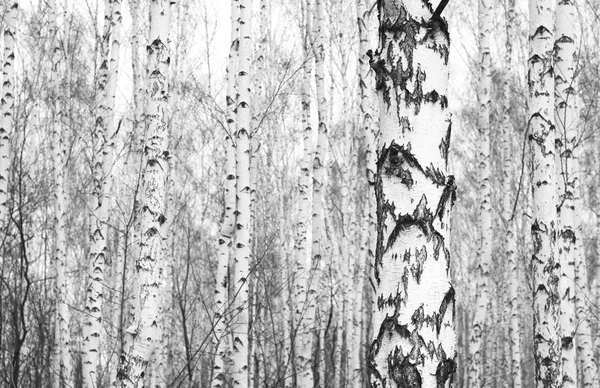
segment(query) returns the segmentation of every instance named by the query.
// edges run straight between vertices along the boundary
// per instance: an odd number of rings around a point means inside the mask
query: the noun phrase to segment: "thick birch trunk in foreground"
[[[577,328],[577,321],[575,303],[575,266],[577,251],[575,219],[579,210],[576,206],[575,199],[576,188],[575,183],[578,178],[578,171],[573,170],[579,120],[577,101],[578,87],[575,78],[575,69],[577,61],[577,49],[579,44],[575,5],[571,0],[558,0],[556,11],[556,25],[554,51],[555,69],[555,108],[554,117],[556,125],[556,149],[557,197],[558,201],[557,210],[558,223],[557,234],[557,244],[558,258],[561,270],[559,283],[560,307],[562,388],[577,388],[576,334]]]
[[[295,357],[296,355],[295,365],[298,377],[299,386],[305,388],[312,388],[311,360],[312,350],[312,327],[314,320],[314,316],[309,316],[307,309],[310,302],[308,298],[308,292],[310,268],[310,251],[309,242],[312,235],[311,230],[312,190],[311,179],[312,143],[312,132],[310,109],[311,99],[312,58],[310,38],[311,21],[311,0],[302,0],[304,22],[302,29],[304,59],[302,73],[301,97],[302,103],[303,157],[301,163],[301,174],[299,182],[299,192],[300,198],[297,227],[297,235],[295,247],[295,260],[294,299]]]
[[[232,240],[235,229],[236,215],[236,150],[233,139],[236,129],[235,109],[236,95],[236,84],[239,42],[238,35],[239,1],[233,0],[231,6],[231,41],[227,71],[227,79],[226,114],[228,132],[225,141],[226,154],[225,179],[225,206],[224,217],[222,222],[218,248],[217,282],[214,294],[214,300],[215,304],[213,345],[215,356],[213,367],[212,388],[218,388],[225,387],[229,379],[231,359],[231,349],[230,336],[227,329],[228,319],[229,298],[228,293],[229,288],[228,273],[230,260]]]
[[[552,56],[555,0],[529,0],[529,47],[528,72],[529,94],[529,138],[533,155],[533,210],[534,222],[532,226],[532,233],[534,252],[532,259],[535,379],[537,387],[556,388],[562,386],[562,375],[560,369],[560,359],[561,355],[559,318],[560,314],[560,297],[558,287],[560,268],[555,252],[556,244],[556,227],[557,217],[555,208],[556,204],[555,140],[554,113],[554,74]]]
[[[251,39],[251,9],[249,0],[240,0],[240,12],[239,25],[240,31],[238,75],[238,101],[236,107],[237,118],[236,145],[236,193],[237,197],[236,210],[237,215],[235,241],[235,264],[233,288],[235,293],[234,299],[235,315],[233,322],[233,357],[232,374],[234,386],[244,388],[248,386],[248,357],[249,299],[248,284],[250,253],[250,223],[251,199],[250,166],[250,128],[251,122],[250,91],[251,83],[250,72],[252,45]]]
[[[479,115],[478,119],[479,137],[478,167],[479,171],[479,198],[480,202],[479,215],[480,238],[477,257],[477,272],[476,309],[470,333],[469,346],[469,381],[472,386],[483,386],[486,367],[483,362],[483,336],[486,327],[488,314],[490,314],[490,303],[489,278],[492,250],[492,222],[490,172],[490,115],[491,93],[491,35],[493,26],[492,21],[492,7],[494,3],[490,0],[479,0],[480,50]]]
[[[121,358],[117,377],[122,388],[143,387],[145,370],[154,349],[161,340],[161,330],[159,311],[160,296],[163,291],[165,267],[162,245],[167,236],[166,219],[167,191],[169,171],[168,131],[169,109],[168,79],[169,55],[169,32],[172,1],[166,0],[153,0],[150,5],[150,27],[148,53],[149,84],[148,89],[148,106],[147,110],[148,130],[144,148],[144,170],[140,197],[141,241],[135,267],[136,287],[136,300],[133,323],[126,331],[126,342]]]
[[[0,231],[4,232],[6,226],[8,214],[8,179],[10,164],[10,143],[13,132],[14,87],[14,81],[15,41],[17,17],[18,5],[18,1],[13,1],[6,4],[7,9],[4,16],[4,54],[2,72],[2,86],[0,106],[0,216]]]
[[[455,195],[454,177],[447,175],[447,161],[450,137],[450,117],[447,101],[449,40],[447,23],[437,14],[432,14],[423,0],[380,1],[380,48],[371,63],[376,72],[376,86],[380,102],[380,133],[375,190],[377,205],[377,243],[375,263],[375,280],[377,307],[373,317],[374,335],[367,361],[372,387],[420,387],[433,388],[450,387],[456,368],[456,339],[454,325],[454,294],[449,271],[449,215]]]
[[[509,77],[512,72],[512,44],[514,37],[515,13],[515,0],[509,0],[507,7],[507,24],[506,55],[505,59],[506,73],[503,86],[503,153],[503,205],[505,229],[505,253],[508,272],[508,301],[509,305],[508,334],[510,345],[510,361],[509,365],[510,379],[513,388],[522,388],[521,360],[520,325],[520,305],[519,286],[520,282],[519,269],[517,262],[517,248],[515,232],[515,223],[512,217],[512,203],[511,199],[512,187],[511,181],[513,160],[513,155],[511,147],[511,139],[513,135],[512,126],[510,121],[511,111],[511,99]]]
[[[65,224],[67,199],[64,184],[66,157],[64,142],[64,132],[62,127],[63,103],[62,85],[64,66],[62,62],[63,55],[61,35],[59,31],[57,19],[58,9],[54,0],[49,0],[48,9],[50,21],[50,38],[53,42],[52,49],[52,61],[51,84],[53,95],[51,108],[53,116],[53,134],[52,139],[55,185],[54,189],[55,203],[55,247],[56,283],[56,333],[55,344],[56,348],[55,355],[57,359],[59,368],[53,375],[55,387],[73,387],[72,364],[70,348],[71,342],[69,327],[70,318],[67,300],[68,295],[66,277],[67,261]]]

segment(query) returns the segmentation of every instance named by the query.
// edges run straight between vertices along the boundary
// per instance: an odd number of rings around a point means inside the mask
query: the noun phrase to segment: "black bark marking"
[[[420,388],[422,385],[422,379],[420,374],[416,365],[412,364],[409,357],[402,357],[402,355],[397,355],[395,354],[389,362],[389,374],[396,384],[398,388]]]
[[[457,187],[455,181],[454,176],[450,175],[447,180],[446,185],[443,191],[438,204],[434,218],[439,217],[440,221],[442,221],[446,210],[449,203],[452,210],[456,199],[456,191]]]
[[[433,164],[426,168],[425,173],[426,177],[428,177],[432,182],[438,186],[442,186],[446,184],[446,178],[444,174],[440,169],[433,166]]]
[[[445,295],[443,300],[439,308],[438,322],[436,328],[438,336],[441,330],[442,323],[449,306],[450,304],[452,307],[452,319],[454,319],[455,313],[455,291],[452,285]]]
[[[564,349],[572,349],[573,347],[573,337],[571,336],[565,336],[561,338],[561,347]]]
[[[411,266],[411,273],[414,279],[416,280],[417,284],[420,284],[423,271],[424,264],[427,258],[427,253],[426,246],[423,246],[421,250],[416,249],[415,256],[415,260]]]
[[[445,388],[447,379],[452,379],[454,374],[456,371],[456,363],[454,359],[444,358],[438,364],[436,372],[436,388]]]

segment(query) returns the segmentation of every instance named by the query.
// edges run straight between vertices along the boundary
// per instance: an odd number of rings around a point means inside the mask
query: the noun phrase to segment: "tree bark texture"
[[[112,167],[114,159],[114,121],[113,114],[118,67],[120,39],[119,35],[121,22],[120,0],[105,0],[105,7],[103,34],[99,45],[100,57],[100,66],[98,70],[96,89],[95,127],[92,135],[94,147],[92,157],[93,181],[93,193],[90,205],[90,245],[88,282],[85,307],[86,315],[83,331],[83,374],[85,387],[91,388],[97,385],[97,368],[101,351],[102,325],[102,307],[104,296],[104,288],[108,230],[107,224],[111,200],[109,196],[112,179]],[[113,41],[109,52],[111,36]]]
[[[7,8],[4,17],[4,27],[3,31],[4,41],[4,54],[2,72],[2,78],[3,82],[1,91],[0,110],[1,115],[0,120],[0,229],[4,233],[8,216],[8,184],[10,163],[11,141],[13,133],[14,88],[15,84],[14,66],[15,56],[15,40],[17,21],[18,1],[5,2]]]
[[[168,235],[166,220],[167,192],[169,177],[169,161],[170,157],[168,149],[169,103],[168,69],[170,60],[169,36],[172,0],[153,0],[150,5],[150,25],[148,53],[148,71],[149,75],[147,116],[148,124],[147,135],[144,144],[144,164],[140,203],[141,240],[135,266],[136,288],[136,309],[133,314],[133,321],[126,331],[126,343],[121,357],[117,376],[120,386],[124,388],[143,387],[147,365],[154,350],[161,339],[160,308],[161,295],[164,291],[165,261],[162,246]]]
[[[217,281],[214,293],[214,300],[215,304],[213,345],[215,356],[213,367],[213,375],[212,388],[220,388],[226,386],[230,376],[231,361],[231,344],[230,335],[228,331],[230,299],[228,294],[229,286],[229,266],[232,249],[232,239],[235,231],[236,215],[236,149],[233,137],[237,129],[235,113],[236,101],[236,85],[239,43],[239,1],[233,0],[231,4],[231,40],[227,71],[227,90],[226,103],[227,135],[225,139],[226,156],[225,175],[225,208],[218,245]]]
[[[511,144],[511,139],[513,135],[513,129],[510,121],[511,113],[511,94],[508,74],[512,74],[513,64],[512,59],[515,22],[515,0],[509,0],[507,5],[506,22],[506,28],[507,32],[505,62],[507,76],[505,76],[503,86],[503,120],[502,124],[503,132],[503,186],[504,196],[503,201],[505,236],[505,252],[507,269],[509,314],[508,321],[508,338],[510,345],[509,364],[510,380],[513,388],[522,388],[520,322],[519,316],[520,312],[519,285],[520,283],[519,268],[517,260],[517,248],[515,232],[515,223],[512,217],[512,199],[510,193],[512,193],[512,172],[513,156]]]
[[[303,22],[302,30],[304,59],[302,71],[301,100],[302,105],[303,157],[301,163],[301,174],[299,184],[300,201],[299,206],[295,250],[294,306],[294,325],[295,331],[294,342],[296,359],[295,364],[298,376],[298,385],[303,388],[312,388],[312,374],[311,370],[312,350],[312,327],[314,323],[314,309],[311,316],[308,309],[314,295],[308,293],[309,284],[314,280],[310,275],[311,250],[309,245],[312,235],[311,224],[311,217],[313,206],[313,194],[311,182],[312,143],[313,129],[311,125],[311,84],[313,55],[310,35],[311,27],[311,0],[303,0]]]
[[[454,323],[455,296],[449,273],[449,217],[455,194],[454,176],[447,175],[447,162],[450,137],[450,118],[447,95],[449,73],[448,66],[449,44],[448,25],[427,1],[419,0],[379,1],[380,46],[371,64],[376,73],[376,86],[380,103],[380,132],[375,189],[377,208],[377,241],[375,261],[375,281],[377,308],[373,316],[374,338],[370,347],[367,363],[372,387],[450,387],[455,370],[456,342]]]
[[[559,319],[560,313],[560,299],[558,286],[560,267],[556,253],[556,227],[557,219],[556,208],[555,131],[554,122],[554,72],[552,56],[554,41],[554,16],[555,4],[554,0],[529,0],[529,57],[528,61],[529,105],[529,139],[533,156],[533,217],[532,234],[534,251],[532,258],[535,379],[537,387],[554,388],[562,386],[562,375],[560,369],[561,348]]]
[[[247,0],[240,0],[239,37],[239,59],[237,76],[238,90],[238,99],[236,107],[237,129],[235,136],[236,142],[236,193],[237,197],[236,210],[236,231],[234,243],[235,248],[234,295],[235,317],[233,324],[233,385],[242,388],[248,387],[249,321],[249,296],[248,283],[250,256],[251,252],[250,237],[251,188],[250,175],[250,144],[251,108],[250,102],[251,94],[251,76],[250,72],[252,48],[251,33],[251,2]]]
[[[58,358],[58,369],[53,376],[55,387],[69,387],[73,386],[72,364],[70,348],[71,340],[69,329],[70,316],[67,301],[68,292],[66,279],[67,263],[65,223],[67,199],[64,185],[66,166],[65,134],[62,125],[64,102],[62,85],[64,72],[62,42],[62,38],[58,25],[57,18],[58,10],[55,0],[49,0],[48,9],[50,21],[50,36],[52,40],[52,64],[51,79],[53,96],[51,109],[53,117],[52,123],[53,127],[53,133],[52,140],[55,184],[54,188],[55,206],[55,222],[54,226],[55,236],[55,255],[54,259],[56,268],[56,334],[55,345],[57,349],[54,356]]]
[[[557,180],[557,215],[558,219],[557,238],[558,259],[561,268],[559,283],[560,305],[561,353],[562,377],[562,388],[577,388],[577,354],[576,340],[577,322],[575,302],[575,267],[577,252],[577,241],[575,220],[578,216],[579,210],[576,206],[575,197],[578,172],[573,169],[579,122],[579,114],[577,104],[578,85],[575,76],[577,60],[577,47],[579,43],[575,4],[570,0],[558,0],[556,8],[556,25],[554,50],[555,72],[555,102],[554,118],[556,126],[555,156]]]
[[[478,128],[479,132],[478,168],[479,172],[479,199],[480,203],[479,214],[479,242],[476,267],[477,288],[476,293],[476,308],[469,339],[469,381],[472,386],[482,386],[484,382],[484,376],[487,375],[485,365],[483,361],[483,347],[485,331],[491,306],[489,277],[492,251],[492,220],[490,174],[490,115],[491,93],[491,35],[493,27],[493,2],[489,0],[479,0],[479,20],[480,68],[479,75],[480,79],[478,92],[479,106]]]

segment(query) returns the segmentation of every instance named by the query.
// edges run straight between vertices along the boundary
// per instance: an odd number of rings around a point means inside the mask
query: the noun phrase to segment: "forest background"
[[[15,15],[14,104],[3,234],[0,297],[0,387],[46,387],[57,378],[56,354],[60,317],[57,324],[57,283],[55,245],[55,133],[57,93],[62,94],[62,126],[65,234],[64,290],[74,386],[87,386],[85,331],[89,317],[100,317],[94,385],[105,387],[114,382],[130,312],[138,209],[134,203],[140,189],[143,134],[139,127],[141,102],[136,102],[136,76],[143,77],[150,31],[149,6],[144,2],[110,2],[121,4],[119,54],[111,68],[115,90],[112,110],[114,155],[98,178],[95,163],[99,149],[94,138],[103,55],[107,54],[105,1],[57,1],[53,14],[50,1],[21,1]],[[170,34],[169,105],[170,169],[167,218],[165,295],[160,312],[165,330],[159,349],[152,357],[148,381],[157,386],[210,386],[215,377],[215,290],[218,286],[219,241],[226,204],[228,59],[231,46],[231,6],[229,2],[180,1],[172,7]],[[262,0],[252,2],[252,92],[251,159],[252,205],[249,292],[251,381],[254,386],[280,386],[296,380],[297,371],[292,348],[294,306],[288,303],[298,269],[295,260],[301,197],[299,187],[304,147],[302,86],[304,65],[314,62],[314,53],[305,51],[307,13],[303,1]],[[360,60],[366,60],[359,43],[359,9],[370,12],[367,45],[374,51],[377,46],[377,11],[371,0],[358,9],[356,0],[325,0],[324,63],[328,136],[325,162],[324,239],[315,320],[314,362],[326,386],[366,384],[363,345],[369,342],[371,291],[367,199],[370,194],[366,174],[366,146],[362,128]],[[500,1],[492,7],[491,60],[490,148],[492,231],[503,237],[507,194],[515,230],[520,312],[519,319],[523,386],[534,386],[531,296],[532,161],[528,141],[527,81],[528,23],[526,2],[517,2],[514,16],[513,67],[506,72],[506,27],[509,1]],[[457,386],[467,386],[470,329],[477,307],[478,252],[480,243],[479,116],[480,39],[478,1],[451,1],[444,13],[452,41],[448,103],[453,123],[448,170],[456,177],[457,193],[451,224],[452,275],[456,294],[456,325],[458,336]],[[600,162],[598,123],[600,82],[599,1],[577,1],[580,43],[576,70],[581,100],[581,118],[574,149],[578,153],[580,196],[578,240],[587,270],[583,297],[585,315],[577,319],[592,324],[591,337],[598,361],[600,288],[598,166]],[[482,354],[486,385],[500,387],[508,380],[510,357],[507,302],[509,279],[503,238],[494,238],[489,272],[490,306]],[[107,241],[100,308],[89,310],[90,249],[94,242],[90,201],[98,180],[108,182],[106,220],[99,219]],[[503,83],[509,84],[511,137],[506,152],[502,146]],[[309,80],[311,142],[317,145],[318,109],[315,78]],[[56,31],[61,35],[61,79],[56,78]],[[13,1],[4,1],[1,27],[4,32]],[[507,170],[503,162],[507,151],[512,161]],[[107,26],[112,35],[115,24],[114,17]]]

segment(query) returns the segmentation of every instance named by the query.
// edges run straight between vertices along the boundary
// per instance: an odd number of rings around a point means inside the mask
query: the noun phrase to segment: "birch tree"
[[[593,339],[588,302],[590,295],[590,288],[588,284],[588,273],[583,248],[582,239],[577,240],[578,247],[575,258],[575,268],[576,272],[575,277],[576,290],[575,299],[577,318],[579,325],[576,336],[577,351],[577,355],[581,368],[581,387],[586,388],[597,387],[599,383],[598,368],[594,360],[594,356]],[[579,171],[579,166],[576,157],[573,166],[574,171]],[[577,234],[580,234],[581,228],[577,227]],[[579,188],[576,188],[576,196],[579,192]],[[576,198],[577,205],[580,205],[578,198]],[[575,184],[578,186],[578,179]]]
[[[313,132],[311,124],[311,91],[312,63],[313,59],[310,34],[311,28],[311,0],[303,0],[301,4],[303,13],[303,22],[301,26],[301,32],[303,39],[303,56],[301,94],[303,143],[303,155],[301,163],[301,174],[298,188],[300,197],[298,215],[295,260],[296,269],[294,283],[295,288],[294,303],[295,354],[296,358],[295,365],[298,375],[298,383],[301,388],[312,388],[311,356],[312,352],[312,333],[311,329],[314,321],[314,315],[309,314],[307,307],[314,301],[309,300],[308,288],[313,279],[309,277],[311,267],[310,262],[311,252],[308,243],[311,239],[311,211],[313,204],[311,185],[312,136]]]
[[[448,243],[449,217],[455,193],[454,177],[447,174],[447,162],[450,137],[450,118],[447,100],[449,40],[447,22],[440,16],[447,2],[441,2],[435,10],[424,0],[397,0],[379,2],[380,47],[370,62],[376,73],[376,85],[380,106],[380,132],[375,189],[377,208],[377,240],[374,277],[377,307],[373,317],[374,335],[367,360],[372,387],[450,387],[455,369],[454,289],[450,280]]]
[[[239,0],[232,0],[231,5],[231,12],[230,47],[227,71],[227,94],[226,98],[227,134],[225,141],[226,152],[225,207],[224,217],[222,222],[218,248],[217,284],[214,292],[215,312],[213,344],[215,355],[215,359],[213,367],[213,388],[223,387],[228,380],[228,376],[231,360],[231,346],[229,336],[227,332],[227,309],[230,305],[228,296],[229,284],[228,280],[232,241],[235,229],[236,217],[236,149],[233,137],[237,131],[235,112],[236,96],[236,86],[239,44]]]
[[[552,388],[561,386],[562,378],[560,367],[560,329],[559,325],[560,301],[558,286],[560,266],[555,253],[556,243],[556,190],[554,109],[554,73],[552,56],[555,2],[551,0],[529,0],[529,47],[528,70],[529,96],[529,140],[533,154],[533,218],[532,233],[534,252],[532,258],[535,379],[537,387]]]
[[[8,215],[8,184],[10,163],[11,141],[13,134],[13,119],[15,83],[14,67],[15,53],[15,40],[17,20],[18,5],[18,1],[6,1],[5,6],[4,27],[3,31],[4,43],[4,54],[2,72],[2,94],[0,102],[0,111],[1,115],[0,120],[0,224],[2,232],[5,233],[6,224]]]
[[[515,223],[513,219],[511,197],[512,188],[511,181],[513,158],[511,147],[512,127],[510,120],[511,116],[511,93],[509,81],[513,68],[513,46],[515,22],[515,0],[509,0],[507,6],[506,19],[506,40],[505,65],[506,73],[503,86],[503,113],[502,122],[503,159],[503,204],[505,233],[504,246],[507,267],[509,312],[508,323],[508,334],[510,343],[509,364],[510,380],[514,388],[522,388],[521,358],[520,323],[519,315],[520,311],[519,294],[519,268],[517,264],[517,251],[515,231]]]
[[[250,173],[250,133],[252,112],[250,103],[251,81],[250,69],[252,52],[251,29],[251,17],[252,13],[250,0],[240,0],[239,37],[239,59],[237,75],[238,91],[238,100],[236,106],[237,129],[235,134],[236,144],[236,195],[237,199],[236,208],[236,230],[234,248],[235,265],[234,276],[234,285],[235,295],[234,300],[235,312],[233,342],[233,384],[242,388],[248,386],[248,354],[249,303],[248,280],[251,249],[250,240],[250,222],[251,200]]]
[[[354,330],[352,336],[352,343],[354,347],[354,354],[350,367],[354,375],[350,380],[353,387],[357,388],[362,386],[365,374],[361,370],[361,360],[364,356],[366,347],[358,346],[368,335],[364,335],[363,331],[368,331],[366,322],[367,315],[365,311],[374,307],[371,300],[367,298],[363,299],[366,263],[372,263],[374,258],[376,225],[375,220],[375,198],[372,191],[375,181],[376,169],[374,107],[374,73],[370,66],[368,54],[373,41],[375,26],[374,10],[368,6],[365,0],[357,0],[357,17],[359,36],[359,53],[358,58],[361,129],[365,151],[365,167],[364,176],[367,186],[368,194],[363,205],[362,221],[366,223],[366,229],[363,233],[364,237],[361,250],[362,254],[359,259],[355,286],[357,295],[354,311]]]
[[[104,296],[104,277],[106,261],[108,229],[107,225],[111,201],[109,194],[111,190],[112,178],[112,166],[114,162],[114,139],[115,127],[113,114],[118,73],[121,20],[121,0],[105,0],[104,31],[99,47],[101,59],[96,87],[95,127],[92,135],[94,146],[92,158],[93,178],[93,194],[90,205],[92,211],[90,215],[90,235],[89,272],[85,308],[86,313],[83,334],[83,375],[86,387],[97,387],[97,367],[99,359],[102,334],[102,307]]]
[[[314,25],[310,32],[314,34],[314,42],[313,49],[315,60],[315,74],[318,132],[316,146],[313,153],[313,165],[312,222],[311,267],[309,283],[307,291],[305,313],[308,318],[307,324],[309,328],[310,319],[316,321],[317,305],[319,299],[320,275],[319,269],[324,254],[326,230],[325,223],[324,195],[326,175],[327,143],[327,101],[325,91],[325,4],[324,0],[315,0],[313,19]],[[318,375],[323,375],[324,362],[316,362],[319,368],[311,367],[308,372],[312,375],[305,374],[300,383],[303,388],[312,386]],[[320,354],[324,348],[324,343],[315,354]],[[315,360],[311,356],[311,360],[308,365],[315,364]],[[313,323],[312,331],[317,327]],[[318,330],[316,335],[321,335]]]
[[[55,0],[49,0],[48,9],[50,21],[49,35],[52,40],[52,69],[51,78],[52,88],[51,109],[53,117],[52,123],[53,129],[52,143],[53,147],[54,171],[55,223],[54,227],[55,235],[55,244],[56,286],[57,293],[56,298],[56,326],[55,355],[58,369],[56,371],[54,384],[57,388],[63,386],[69,387],[73,385],[71,355],[70,351],[71,341],[69,326],[70,316],[67,303],[67,289],[66,274],[67,264],[65,222],[67,199],[64,184],[66,157],[64,142],[64,131],[62,126],[64,103],[62,85],[64,71],[62,43],[62,38],[58,25],[57,18],[58,10]]]
[[[168,235],[166,219],[167,193],[169,177],[169,140],[168,136],[169,118],[169,94],[168,73],[170,58],[169,39],[171,8],[175,2],[171,0],[153,0],[150,5],[150,25],[148,53],[148,104],[146,114],[148,126],[144,147],[144,162],[140,204],[141,239],[135,265],[136,300],[133,322],[126,330],[126,342],[120,360],[117,376],[120,386],[124,388],[143,387],[146,368],[154,349],[161,340],[160,294],[164,292],[165,260],[162,246]]]
[[[578,89],[575,78],[577,58],[576,53],[578,42],[576,23],[576,10],[573,2],[569,0],[557,1],[556,14],[556,25],[554,51],[555,71],[555,103],[554,119],[556,126],[556,153],[557,195],[558,202],[557,209],[558,224],[557,241],[558,261],[561,269],[559,282],[561,345],[562,388],[577,387],[576,333],[577,327],[575,304],[575,265],[577,252],[575,219],[578,211],[575,205],[575,182],[578,173],[573,170],[573,159],[577,138],[578,111],[575,105]]]
[[[482,386],[484,382],[484,364],[482,359],[483,351],[482,347],[487,317],[491,310],[489,275],[492,251],[492,220],[490,174],[490,115],[491,93],[491,35],[493,26],[492,19],[492,0],[479,0],[480,54],[479,109],[478,125],[479,129],[479,145],[478,158],[479,180],[479,198],[480,202],[479,215],[480,232],[477,259],[477,283],[475,315],[470,333],[469,348],[469,382],[475,386]]]

